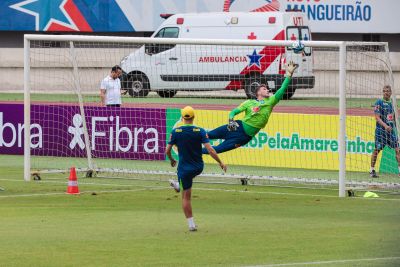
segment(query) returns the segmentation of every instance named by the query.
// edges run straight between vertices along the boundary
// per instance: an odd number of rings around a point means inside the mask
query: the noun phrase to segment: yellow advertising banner
[[[339,116],[335,115],[280,113],[273,112],[267,125],[246,145],[231,151],[219,154],[227,164],[274,167],[331,170],[339,170],[338,149]],[[371,154],[374,149],[374,141],[375,121],[373,117],[363,116],[347,116],[346,163],[348,171],[369,171],[370,159]],[[195,124],[209,131],[217,127],[227,123],[228,111],[204,110],[196,110],[196,119]],[[212,162],[211,157],[204,157],[206,162]],[[211,144],[216,145],[222,140],[214,140]]]

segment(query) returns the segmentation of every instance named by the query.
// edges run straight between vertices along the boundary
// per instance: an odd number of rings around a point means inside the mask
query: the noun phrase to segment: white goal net
[[[65,172],[73,165],[88,176],[121,177],[143,179],[164,179],[176,172],[165,158],[165,149],[171,130],[180,125],[180,109],[190,104],[196,111],[195,124],[209,131],[228,122],[228,113],[249,98],[254,98],[257,86],[264,83],[275,93],[284,83],[286,63],[293,61],[299,65],[282,99],[274,108],[266,126],[255,135],[249,143],[219,155],[228,166],[228,172],[223,175],[209,156],[204,156],[206,167],[199,181],[259,184],[280,184],[340,187],[341,196],[346,187],[373,186],[385,188],[397,188],[398,170],[395,149],[386,145],[378,155],[375,168],[379,178],[370,178],[371,156],[375,148],[375,102],[383,97],[383,86],[392,86],[392,101],[396,98],[386,43],[353,43],[304,41],[305,48],[296,54],[292,49],[293,41],[215,40],[136,38],[125,37],[25,35],[25,124],[31,122],[30,133],[25,141],[31,148],[25,150],[25,180],[32,175],[44,177],[46,173]],[[99,95],[103,79],[113,79],[111,71],[116,64],[122,68],[121,83],[121,107],[104,106]],[[219,145],[223,140],[212,140],[213,145]],[[236,116],[237,121],[244,119],[243,113]],[[397,103],[389,101],[397,111]]]

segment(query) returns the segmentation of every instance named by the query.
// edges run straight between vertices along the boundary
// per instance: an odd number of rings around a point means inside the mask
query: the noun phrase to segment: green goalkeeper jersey
[[[263,128],[264,128],[268,121],[274,107],[282,98],[287,89],[291,79],[290,77],[286,77],[282,85],[278,91],[273,95],[260,101],[258,100],[248,100],[242,103],[241,105],[230,112],[229,117],[231,120],[236,115],[244,111],[245,111],[245,116],[242,120],[244,130],[248,136],[254,136]]]

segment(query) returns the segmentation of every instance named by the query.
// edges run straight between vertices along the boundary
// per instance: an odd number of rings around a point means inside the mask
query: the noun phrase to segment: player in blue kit
[[[193,180],[196,176],[202,173],[204,167],[204,163],[202,157],[202,144],[204,145],[211,157],[218,162],[222,170],[226,171],[226,165],[219,159],[218,155],[209,143],[209,140],[206,131],[202,128],[193,125],[194,116],[195,118],[193,107],[187,106],[181,110],[181,114],[184,125],[183,125],[172,130],[169,143],[166,149],[166,154],[170,161],[172,167],[176,166],[176,160],[172,157],[171,150],[173,145],[177,146],[179,153],[179,162],[177,170],[178,179],[179,183],[171,179],[170,182],[171,186],[178,192],[182,191],[182,206],[184,214],[187,219],[190,231],[196,231],[197,228],[193,218],[191,202],[191,191]]]
[[[379,153],[386,145],[394,149],[395,149],[397,163],[398,161],[399,174],[400,176],[400,152],[399,145],[396,128],[396,120],[393,106],[391,100],[392,91],[390,86],[386,85],[383,89],[383,98],[376,101],[374,109],[375,117],[376,121],[375,140],[375,149],[372,154],[371,160],[371,164],[370,175],[373,179],[378,177],[375,170],[375,164]]]

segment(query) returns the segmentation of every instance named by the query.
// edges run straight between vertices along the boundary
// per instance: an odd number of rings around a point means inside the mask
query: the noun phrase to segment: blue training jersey
[[[184,125],[179,127],[172,130],[170,138],[169,145],[176,145],[178,148],[179,159],[178,170],[190,170],[199,169],[204,167],[202,156],[202,144],[209,143],[209,140],[206,132],[203,128],[192,125]]]
[[[394,111],[391,101],[387,101],[383,99],[379,99],[375,102],[374,113],[379,115],[382,121],[386,124],[390,126],[394,129],[395,128]],[[382,125],[380,125],[377,121],[376,125],[377,129],[381,130],[385,130]]]

